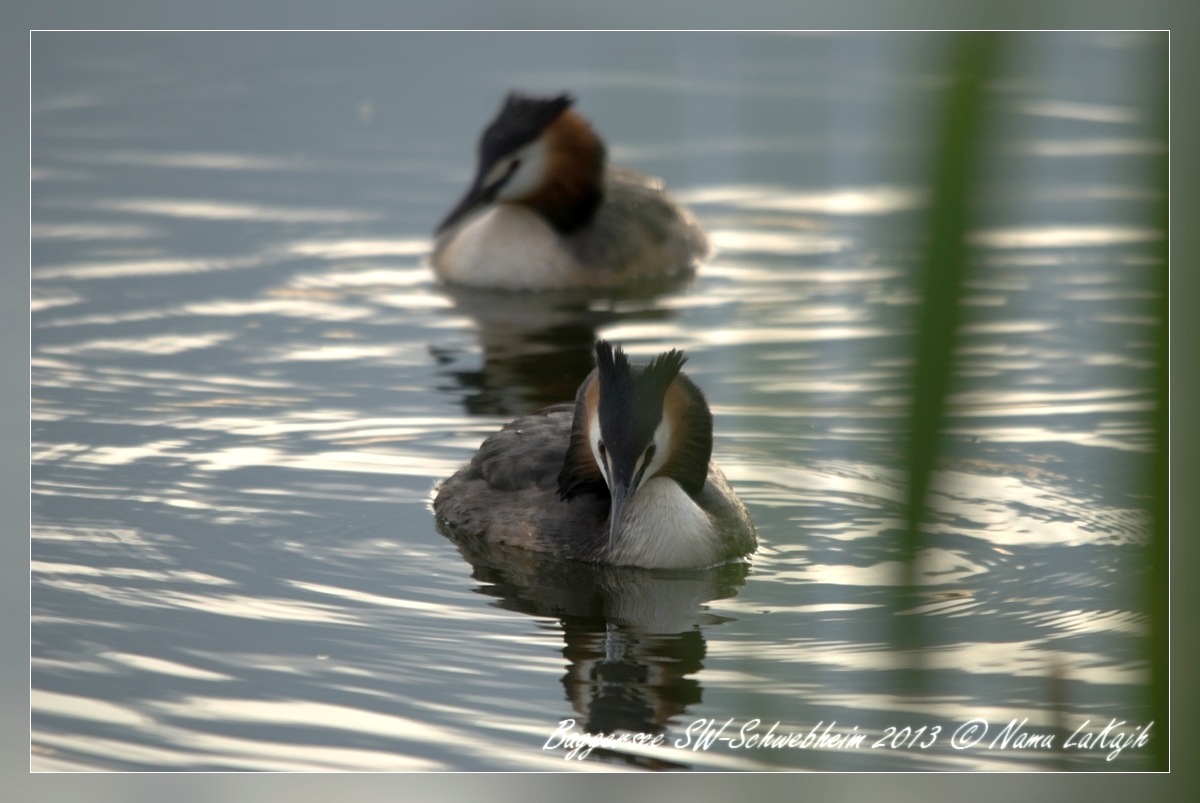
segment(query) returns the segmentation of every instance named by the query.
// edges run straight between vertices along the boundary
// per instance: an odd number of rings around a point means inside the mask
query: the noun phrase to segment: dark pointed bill
[[[616,482],[610,492],[611,497],[609,545],[610,549],[615,547],[622,522],[626,503],[628,496],[628,485],[620,482]]]
[[[533,97],[512,91],[506,98],[497,115],[483,132],[478,147],[478,170],[470,189],[438,227],[435,234],[440,234],[478,208],[494,200],[498,191],[511,176],[512,169],[502,178],[486,186],[484,182],[490,171],[499,161],[535,139],[565,110],[575,101],[568,93],[548,98]]]
[[[459,202],[439,225],[436,230],[435,234],[440,234],[458,222],[476,209],[493,201],[502,181],[487,187],[483,186],[484,171],[480,171],[469,189]]]

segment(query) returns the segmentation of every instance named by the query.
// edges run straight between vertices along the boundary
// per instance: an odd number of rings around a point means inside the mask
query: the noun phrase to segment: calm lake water
[[[901,612],[918,619],[929,646],[920,657],[891,648],[904,480],[899,468],[915,304],[913,275],[948,38],[936,35],[566,34],[34,34],[32,41],[32,767],[57,770],[1142,769],[1148,750],[1066,750],[993,741],[1013,719],[1034,735],[1098,732],[1115,717],[1124,733],[1146,724],[1141,594],[1152,355],[1153,180],[1153,35],[1084,33],[1011,38],[991,94],[990,134],[954,393],[920,572],[922,594]],[[572,397],[601,335],[641,357],[682,347],[715,412],[715,457],[752,512],[762,545],[749,562],[693,572],[599,569],[454,543],[438,531],[428,506],[433,488],[511,417]],[[430,232],[468,182],[477,134],[508,89],[574,92],[618,163],[662,177],[709,231],[719,251],[686,285],[590,298],[457,292],[436,285],[426,264]],[[597,751],[581,762],[542,747],[564,718],[591,732],[640,731],[682,741],[696,720],[734,722],[706,749]],[[755,718],[758,732],[867,735],[859,747],[746,749],[735,738]],[[972,745],[960,725],[986,719],[988,734]],[[904,691],[914,664],[924,667],[924,686]]]

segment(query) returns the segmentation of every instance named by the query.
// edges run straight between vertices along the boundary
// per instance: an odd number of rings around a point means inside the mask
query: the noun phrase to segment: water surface
[[[33,36],[32,331],[32,762],[35,769],[337,770],[578,769],[1143,769],[1147,751],[984,749],[1012,719],[1041,734],[1146,722],[1140,593],[1152,349],[1149,159],[1159,153],[1144,83],[1155,39],[1114,33],[1014,38],[991,94],[993,112],[957,378],[920,569],[921,594],[899,614],[919,617],[930,646],[919,656],[891,648],[903,493],[901,451],[929,141],[948,40],[935,35],[40,34]],[[428,506],[432,488],[510,418],[572,396],[599,335],[642,357],[682,347],[715,412],[715,457],[751,510],[763,545],[749,562],[687,573],[587,567],[454,541],[438,532]],[[592,297],[499,295],[438,287],[425,263],[431,230],[468,181],[474,139],[506,90],[573,91],[620,163],[662,177],[709,231],[719,251],[689,283]],[[680,740],[698,719],[806,733],[815,726],[870,736],[860,749],[599,750],[582,762],[540,748],[565,718],[592,732],[645,731]],[[942,730],[930,747],[870,747],[891,728]],[[954,750],[950,733],[979,717],[992,728],[980,745]],[[900,693],[915,665],[925,670],[923,691]]]

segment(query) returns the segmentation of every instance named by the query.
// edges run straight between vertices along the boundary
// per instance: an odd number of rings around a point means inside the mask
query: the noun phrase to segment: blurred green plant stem
[[[1169,149],[1156,160],[1155,182],[1159,191],[1154,223],[1161,233],[1153,281],[1156,294],[1156,340],[1154,345],[1156,365],[1154,380],[1155,411],[1154,416],[1155,446],[1151,495],[1151,531],[1147,551],[1147,587],[1146,610],[1149,619],[1150,717],[1155,722],[1152,754],[1153,770],[1169,771],[1170,723],[1170,646],[1169,642],[1170,586],[1169,525],[1170,521],[1169,412],[1169,358],[1170,272],[1169,265],[1170,160]],[[1152,73],[1164,89],[1159,99],[1156,132],[1163,140],[1169,141],[1169,100],[1168,85],[1169,66],[1164,55],[1160,68]]]
[[[919,267],[918,288],[922,302],[918,310],[907,459],[906,526],[899,546],[906,575],[896,597],[896,610],[915,602],[919,568],[916,564],[922,543],[921,531],[931,474],[938,453],[941,422],[953,371],[953,361],[960,314],[960,299],[967,256],[966,234],[971,223],[986,115],[985,90],[999,51],[1001,34],[990,32],[959,33],[954,38],[949,76],[933,165],[931,206],[926,221],[925,257]],[[921,644],[919,616],[895,616],[895,641],[898,649],[917,651]]]

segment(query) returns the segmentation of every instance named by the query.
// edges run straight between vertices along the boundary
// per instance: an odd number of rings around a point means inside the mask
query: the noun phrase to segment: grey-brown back
[[[611,168],[606,172],[604,200],[591,222],[565,238],[568,247],[578,261],[589,268],[614,270],[630,274],[630,278],[661,275],[689,270],[710,252],[707,237],[689,213],[670,198],[657,179],[623,168]]]
[[[434,511],[447,525],[461,534],[478,536],[492,541],[584,560],[599,561],[607,544],[608,498],[588,493],[564,502],[558,495],[558,477],[566,454],[575,405],[562,403],[514,421],[486,440],[469,463],[440,485],[434,501]]]

